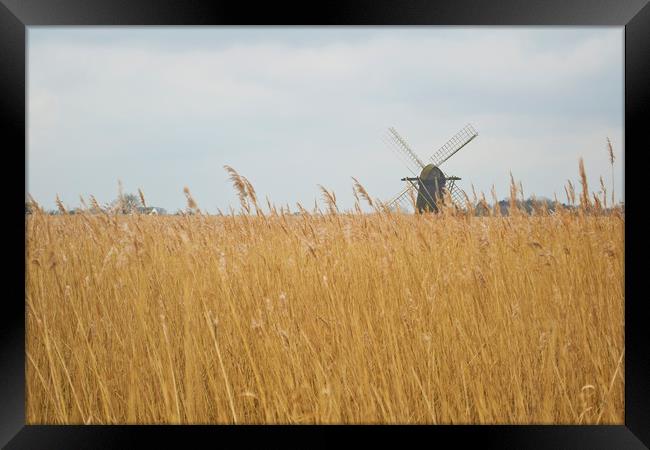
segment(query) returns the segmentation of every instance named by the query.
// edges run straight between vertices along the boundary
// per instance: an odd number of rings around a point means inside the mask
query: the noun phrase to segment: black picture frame
[[[518,426],[383,426],[370,429],[366,426],[298,427],[270,426],[25,426],[25,268],[13,260],[25,260],[24,240],[5,239],[5,246],[13,257],[6,263],[0,353],[0,443],[8,449],[37,448],[127,448],[158,442],[186,446],[189,439],[200,439],[212,446],[219,446],[232,439],[232,446],[248,445],[251,439],[263,439],[263,447],[286,445],[286,437],[303,438],[302,446],[328,446],[364,431],[365,437],[377,442],[434,446],[447,442],[457,446],[469,443],[498,448],[546,448],[633,449],[650,447],[650,361],[645,345],[649,333],[643,308],[646,298],[641,283],[644,268],[642,258],[646,245],[641,219],[641,197],[644,193],[642,151],[648,148],[643,114],[650,106],[650,7],[647,0],[496,0],[489,1],[363,0],[342,2],[294,3],[191,0],[0,0],[0,127],[5,157],[13,157],[17,165],[25,164],[25,171],[13,171],[8,163],[2,178],[6,193],[17,191],[21,182],[26,185],[26,27],[37,25],[457,25],[522,25],[625,26],[625,210],[625,426],[599,426],[526,425]],[[3,221],[16,235],[25,232],[22,200],[18,194],[4,199],[10,210]]]

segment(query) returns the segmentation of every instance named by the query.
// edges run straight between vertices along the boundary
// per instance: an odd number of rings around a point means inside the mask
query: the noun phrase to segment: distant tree
[[[175,211],[174,215],[185,216],[190,216],[197,215],[197,211],[194,209],[187,207],[189,208],[179,209]]]
[[[522,212],[529,214],[539,214],[545,209],[547,212],[551,213],[555,211],[558,205],[552,200],[545,197],[540,197],[536,198],[530,197],[524,201],[518,199],[515,202],[515,206]],[[478,203],[474,209],[476,216],[485,216],[490,215],[494,205],[487,203],[484,206],[482,203]],[[502,199],[497,204],[497,208],[501,215],[505,216],[510,214],[510,199]],[[574,207],[560,202],[559,206],[565,209],[570,210],[575,209]]]
[[[119,214],[127,214],[136,213],[140,210],[138,209],[143,206],[139,195],[134,194],[130,193],[126,193],[114,200],[110,204],[110,208]]]
[[[139,207],[138,210],[139,213],[143,214],[152,215],[150,214],[163,215],[167,215],[167,213],[166,209],[159,207],[148,206],[146,207]]]

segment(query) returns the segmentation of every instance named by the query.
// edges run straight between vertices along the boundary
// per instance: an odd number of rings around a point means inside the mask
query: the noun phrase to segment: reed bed
[[[624,420],[624,218],[621,211],[589,215],[587,195],[580,210],[542,211],[478,217],[446,210],[441,214],[397,214],[377,207],[373,213],[338,212],[334,195],[327,212],[291,214],[286,210],[251,208],[241,214],[168,216],[117,215],[104,213],[50,216],[37,211],[26,220],[27,424],[290,423],[576,424],[622,424]],[[243,179],[241,202],[252,201]]]

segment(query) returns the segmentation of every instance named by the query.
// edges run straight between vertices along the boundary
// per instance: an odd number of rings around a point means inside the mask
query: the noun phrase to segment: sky
[[[296,210],[296,201],[309,208],[322,203],[318,184],[334,192],[341,210],[353,208],[352,178],[357,178],[373,198],[388,200],[404,188],[401,178],[413,174],[381,140],[388,127],[395,127],[421,159],[427,159],[463,126],[470,123],[480,135],[443,165],[444,172],[462,177],[457,184],[471,195],[472,187],[490,199],[493,185],[499,198],[509,196],[510,174],[523,185],[524,194],[567,200],[563,189],[569,179],[578,186],[578,159],[583,157],[591,191],[600,191],[600,175],[611,196],[612,174],[605,138],[612,140],[615,158],[613,179],[617,202],[623,200],[624,128],[623,27],[395,27],[28,27],[28,107],[27,192],[48,209],[54,208],[57,193],[66,206],[75,207],[91,193],[102,204],[117,198],[119,179],[125,192],[143,191],[148,204],[173,212],[186,206],[183,188],[187,186],[201,209],[210,213],[240,205],[223,166],[228,164],[250,180],[261,199]]]

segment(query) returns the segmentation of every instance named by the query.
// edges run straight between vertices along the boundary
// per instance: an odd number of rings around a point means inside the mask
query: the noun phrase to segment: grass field
[[[623,215],[595,216],[566,211],[555,214],[472,217],[453,215],[357,214],[193,216],[30,215],[27,221],[27,423],[624,423],[624,380]]]

